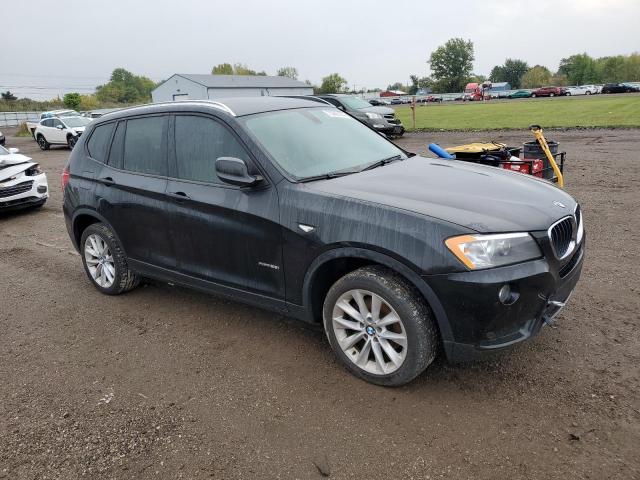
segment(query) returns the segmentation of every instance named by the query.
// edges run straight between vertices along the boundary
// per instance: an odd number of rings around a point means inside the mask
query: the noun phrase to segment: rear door
[[[167,144],[168,116],[160,114],[119,121],[114,133],[107,164],[103,167],[97,179],[96,195],[99,201],[99,211],[111,224],[115,230],[129,259],[162,268],[175,268],[175,259],[167,227],[169,222],[170,208],[166,198],[167,175]]]
[[[173,203],[171,234],[174,242],[179,272],[194,278],[279,299],[284,299],[284,276],[282,268],[282,251],[277,190],[266,181],[254,188],[242,188],[223,183],[215,173],[215,159],[225,156],[244,159],[254,173],[258,173],[253,160],[237,136],[225,122],[213,116],[192,114],[176,114],[172,123],[174,134],[170,143],[171,170],[167,188]]]

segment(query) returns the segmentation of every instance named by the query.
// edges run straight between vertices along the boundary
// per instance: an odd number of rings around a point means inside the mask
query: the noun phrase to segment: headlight
[[[381,115],[376,113],[366,112],[365,115],[370,119],[379,119],[383,117]]]
[[[40,165],[34,165],[25,171],[25,175],[30,176],[36,176],[41,174],[45,172],[38,166]]]
[[[471,270],[490,268],[521,262],[541,257],[541,252],[535,240],[527,233],[513,233],[509,234],[473,235],[465,235],[448,238],[445,243],[449,250],[463,263]]]

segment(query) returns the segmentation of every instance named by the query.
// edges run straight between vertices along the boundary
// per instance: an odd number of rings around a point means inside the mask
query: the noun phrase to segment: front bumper
[[[368,119],[367,122],[369,126],[377,131],[386,135],[400,136],[404,134],[405,128],[399,120],[395,119],[388,120],[385,116],[381,119]]]
[[[21,175],[13,181],[3,183],[0,187],[0,211],[4,211],[30,207],[43,204],[49,196],[49,192],[46,174],[43,173],[38,175],[32,176]],[[17,191],[19,193],[10,194]]]
[[[545,258],[505,267],[485,270],[425,276],[424,279],[438,297],[446,314],[451,331],[450,338],[443,338],[445,353],[450,361],[463,361],[475,359],[485,353],[506,348],[535,336],[545,324],[550,324],[569,298],[579,280],[584,259],[585,238],[570,258],[560,265]],[[498,292],[506,283],[517,299],[508,305],[498,300]]]

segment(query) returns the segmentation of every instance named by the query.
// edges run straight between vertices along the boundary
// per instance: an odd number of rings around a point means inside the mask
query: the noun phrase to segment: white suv
[[[92,120],[79,116],[74,117],[52,118],[45,119],[40,122],[34,132],[34,136],[39,145],[42,150],[48,150],[51,145],[66,145],[72,150],[80,136],[84,132],[85,128]]]

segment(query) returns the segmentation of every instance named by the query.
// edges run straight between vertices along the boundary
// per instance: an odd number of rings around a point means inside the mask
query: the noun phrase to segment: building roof
[[[182,77],[209,88],[303,88],[313,88],[303,82],[288,77],[276,76],[250,75],[219,75],[197,74],[173,74]]]
[[[223,111],[228,114],[236,117],[266,112],[291,109],[320,107],[335,108],[331,105],[319,105],[317,100],[312,99],[271,96],[256,96],[254,97],[236,97],[217,100],[192,100],[173,102],[167,102],[150,104],[121,109],[101,117],[98,121],[109,120],[143,114],[166,112],[184,112],[201,111],[214,108],[217,112]]]

